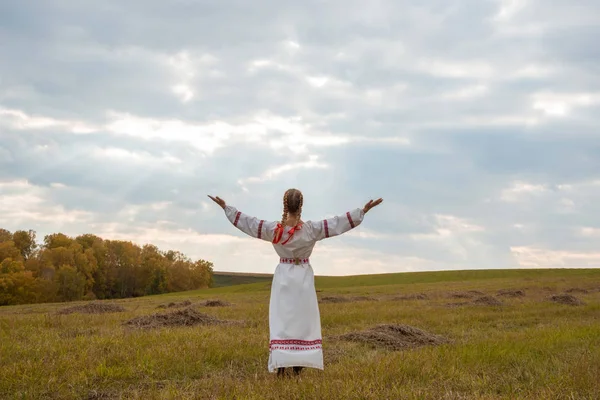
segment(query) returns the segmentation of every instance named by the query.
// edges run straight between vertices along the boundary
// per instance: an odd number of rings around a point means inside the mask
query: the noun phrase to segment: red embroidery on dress
[[[294,264],[296,263],[296,259],[292,258],[280,258],[280,263],[285,263]],[[304,258],[302,259],[298,259],[298,263],[301,264],[307,264],[310,262],[309,258]]]
[[[275,346],[270,346],[270,351],[277,350],[294,350],[303,351],[314,350],[318,350],[322,349],[322,345],[308,346],[302,346],[302,347],[290,345],[273,345]]]
[[[327,238],[329,237],[329,233],[328,224],[327,220],[322,221],[324,222],[325,236]]]
[[[321,339],[310,341],[294,339],[289,339],[285,340],[271,340],[269,346],[270,350],[317,350],[322,348],[322,341]]]
[[[311,345],[322,344],[322,339],[313,340],[311,341],[295,339],[283,339],[281,340],[272,340],[271,339],[270,344],[279,344],[284,345],[288,344],[301,345],[307,346]]]
[[[241,215],[241,213],[239,210],[236,215],[235,221],[234,222],[234,226],[238,226],[237,225]]]
[[[349,211],[348,213],[347,211],[346,215],[349,221],[351,228],[355,228],[355,226],[354,222],[353,222]]]
[[[258,236],[256,236],[260,239],[262,235],[261,231],[263,223],[264,223],[264,220],[261,220],[258,227]]]

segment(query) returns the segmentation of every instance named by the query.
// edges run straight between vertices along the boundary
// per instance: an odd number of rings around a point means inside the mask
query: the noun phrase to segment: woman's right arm
[[[362,208],[357,208],[337,216],[319,221],[312,222],[313,234],[316,241],[340,235],[349,231],[360,225],[364,219],[365,214],[374,207],[380,204],[383,200],[381,198],[375,201],[371,200]]]

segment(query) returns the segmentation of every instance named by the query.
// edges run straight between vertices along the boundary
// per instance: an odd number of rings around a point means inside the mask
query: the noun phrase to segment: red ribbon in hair
[[[273,242],[274,244],[278,244],[282,237],[284,230],[284,226],[280,223],[278,223],[276,228],[274,237]],[[296,231],[301,229],[302,223],[298,223],[297,225],[291,228],[288,232],[289,236],[281,245],[285,245],[293,236],[295,232]]]

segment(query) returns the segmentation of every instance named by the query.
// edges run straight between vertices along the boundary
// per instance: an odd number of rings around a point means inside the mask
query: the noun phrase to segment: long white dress
[[[269,313],[269,322],[270,334],[268,371],[274,372],[281,367],[299,366],[323,369],[322,337],[319,308],[314,283],[314,273],[309,259],[317,241],[340,235],[360,225],[364,218],[364,212],[360,207],[339,216],[319,221],[306,221],[299,227],[286,226],[283,235],[278,243],[272,245],[280,259],[274,273],[271,290]],[[252,237],[272,242],[279,222],[261,220],[247,215],[230,206],[225,206],[225,213],[230,222],[241,231]]]

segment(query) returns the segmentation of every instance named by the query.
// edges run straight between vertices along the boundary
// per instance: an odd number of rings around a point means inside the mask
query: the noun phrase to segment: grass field
[[[82,303],[30,305],[0,308],[0,398],[15,399],[326,399],[600,399],[600,269],[562,270],[538,270],[433,272],[347,277],[318,277],[316,281],[319,298],[333,297],[347,301],[336,303],[321,302],[325,371],[307,370],[298,378],[278,379],[267,371],[269,281],[190,292],[106,302],[123,306],[126,311],[103,314],[57,314],[58,310]],[[409,325],[449,339],[446,344],[396,351],[338,339],[338,335],[363,330],[382,323]],[[176,311],[156,307],[186,300],[192,302],[192,309],[225,320],[241,321],[237,324],[165,328],[143,330],[126,327],[122,324],[133,317]],[[470,298],[454,298],[453,293],[475,290],[500,301],[502,305],[474,304]],[[549,295],[569,292],[585,303],[576,307],[549,301]],[[201,302],[208,299],[218,299],[231,304],[224,307],[204,307]],[[497,294],[502,289],[522,290],[525,297],[504,297]],[[422,299],[400,300],[396,297],[421,294]]]
[[[223,287],[235,285],[255,283],[262,282],[271,282],[273,274],[261,274],[241,273],[219,272],[215,271],[213,275],[213,287]]]

